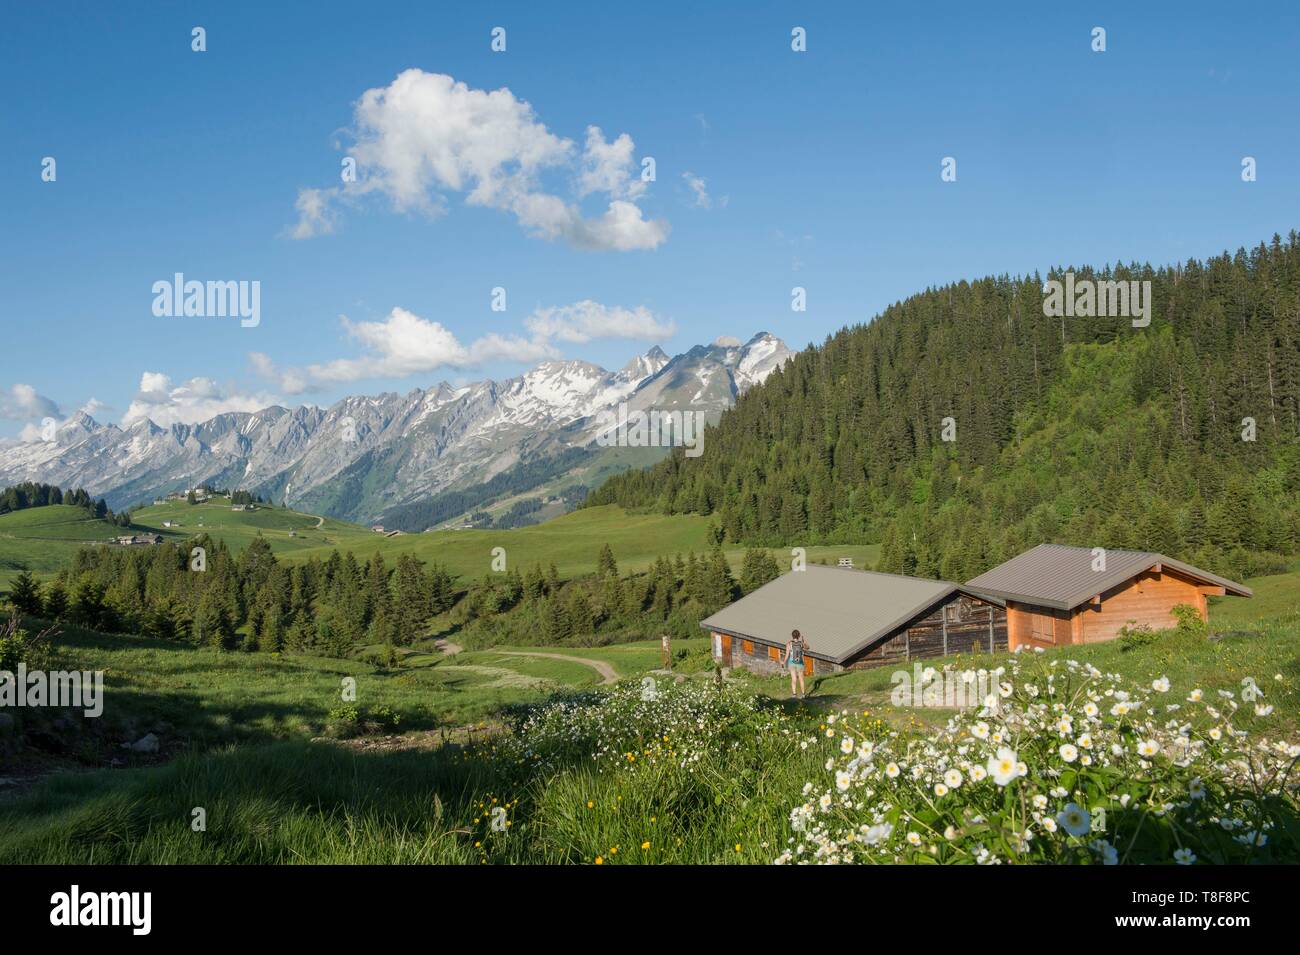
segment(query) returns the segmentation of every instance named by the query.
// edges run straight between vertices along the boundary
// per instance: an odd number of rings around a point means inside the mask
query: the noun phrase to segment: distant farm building
[[[1196,609],[1202,620],[1207,619],[1207,596],[1252,596],[1252,591],[1245,586],[1156,553],[1121,550],[1109,550],[1042,544],[969,581],[967,587],[1006,601],[1009,646],[1047,647],[1112,640],[1125,626],[1165,629],[1177,624],[1172,608],[1183,603]]]
[[[158,534],[142,534],[140,535],[131,535],[119,536],[114,539],[113,543],[119,546],[132,546],[153,545],[163,543],[163,537]]]
[[[1007,612],[1000,599],[947,582],[811,564],[803,570],[784,574],[702,621],[700,626],[712,634],[714,659],[723,666],[744,667],[758,673],[780,672],[780,657],[793,629],[799,629],[805,641],[805,671],[808,675],[879,666],[957,653],[990,652],[1007,648]]]
[[[373,532],[382,534],[385,533],[385,529],[383,525],[376,524],[371,526],[372,533]]]
[[[837,565],[838,567],[852,569],[854,565],[853,559],[850,557],[839,557]]]

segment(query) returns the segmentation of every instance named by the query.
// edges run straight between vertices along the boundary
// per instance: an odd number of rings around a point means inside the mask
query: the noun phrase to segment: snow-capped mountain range
[[[454,387],[444,383],[406,393],[347,397],[330,406],[270,407],[254,413],[229,412],[195,425],[177,424],[165,429],[144,418],[125,428],[100,424],[82,411],[60,424],[53,441],[15,442],[0,446],[0,487],[28,480],[84,489],[118,509],[200,483],[252,491],[303,510],[368,522],[393,507],[425,499],[447,489],[472,487],[525,461],[537,461],[572,448],[592,447],[596,431],[594,417],[626,402],[629,409],[694,410],[713,420],[741,394],[793,356],[782,340],[761,332],[746,343],[725,339],[671,358],[656,346],[615,372],[578,360],[544,361],[519,377]]]

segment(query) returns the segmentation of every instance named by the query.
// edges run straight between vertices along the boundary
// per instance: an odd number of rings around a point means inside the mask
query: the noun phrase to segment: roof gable
[[[1041,544],[968,581],[967,587],[1006,599],[1062,610],[1069,610],[1157,565],[1175,570],[1191,578],[1224,588],[1226,592],[1251,597],[1250,588],[1157,553],[1114,549],[1105,549],[1104,570],[1094,570],[1094,549],[1054,544]]]

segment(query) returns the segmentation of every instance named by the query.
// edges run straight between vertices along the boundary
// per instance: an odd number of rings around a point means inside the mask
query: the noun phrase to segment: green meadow
[[[718,696],[705,637],[673,641],[673,675],[664,674],[657,640],[596,647],[508,646],[458,651],[430,635],[385,661],[365,647],[351,659],[230,651],[64,626],[56,650],[66,666],[105,671],[106,701],[100,720],[22,711],[18,731],[41,735],[42,748],[0,764],[0,863],[421,862],[472,863],[768,863],[791,843],[790,809],[801,802],[804,783],[824,776],[825,752],[798,742],[823,737],[833,714],[848,712],[908,735],[935,732],[957,711],[892,706],[892,670],[857,671],[815,678],[806,701],[791,700],[786,680],[733,672]],[[182,502],[141,509],[135,519],[174,540],[205,531],[239,549],[260,533],[284,561],[323,557],[334,547],[394,556],[406,550],[471,579],[481,576],[497,545],[521,566],[553,561],[565,577],[592,571],[600,546],[608,541],[623,568],[646,566],[659,554],[707,549],[708,522],[704,518],[630,514],[614,506],[587,509],[541,525],[508,531],[448,531],[384,538],[366,528],[276,508],[238,513],[219,503],[191,506]],[[1140,687],[1165,676],[1180,688],[1238,692],[1245,677],[1258,680],[1273,711],[1271,729],[1294,741],[1300,729],[1300,566],[1287,573],[1250,580],[1256,598],[1213,601],[1209,635],[1171,631],[1140,640],[1063,648],[1040,656],[1087,661]],[[72,507],[25,511],[0,517],[0,555],[21,552],[32,569],[48,576],[79,546],[118,532]],[[810,561],[850,556],[861,567],[877,558],[876,547],[809,548]],[[652,719],[636,707],[648,677],[667,695]],[[1009,654],[953,657],[956,667],[990,668],[1011,663]],[[558,729],[519,722],[560,700]],[[136,752],[123,746],[149,733],[158,737],[158,752]],[[203,809],[205,829],[193,828],[194,809]]]
[[[0,515],[0,588],[7,587],[10,577],[24,569],[47,578],[70,561],[78,548],[90,543],[104,543],[123,533],[156,533],[173,542],[205,533],[239,551],[260,534],[281,560],[327,559],[332,549],[351,550],[363,561],[378,551],[390,566],[399,554],[409,553],[428,563],[439,563],[464,580],[476,580],[491,569],[494,548],[504,548],[508,566],[522,569],[554,562],[560,575],[566,578],[594,572],[600,547],[608,542],[623,571],[647,569],[658,556],[706,552],[709,548],[709,520],[695,515],[636,514],[614,505],[579,510],[543,524],[507,530],[446,530],[387,537],[359,525],[265,505],[251,511],[232,511],[225,497],[192,506],[181,500],[134,510],[130,531],[86,516],[84,511],[68,506],[41,507]],[[871,567],[880,554],[878,544],[807,547],[808,561],[853,559],[856,567]],[[739,569],[745,548],[730,546],[723,548],[732,567]],[[792,559],[789,550],[773,550],[780,563]]]

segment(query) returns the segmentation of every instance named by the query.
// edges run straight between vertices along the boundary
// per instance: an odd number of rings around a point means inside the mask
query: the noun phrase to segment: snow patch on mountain
[[[556,453],[594,441],[594,418],[624,401],[633,409],[690,409],[715,417],[732,404],[736,396],[763,380],[793,355],[783,341],[761,332],[742,346],[737,339],[722,339],[671,358],[656,345],[614,373],[585,361],[546,360],[518,377],[499,382],[487,380],[455,388],[444,382],[425,390],[343,398],[326,409],[306,404],[290,410],[276,405],[253,413],[233,411],[196,424],[173,424],[165,429],[144,418],[125,429],[99,423],[81,410],[59,426],[52,441],[5,442],[0,457],[0,486],[30,480],[84,488],[119,509],[173,490],[209,481],[272,495],[278,501],[364,521],[393,506],[490,479],[526,457]],[[383,480],[365,481],[369,473],[381,473]]]

